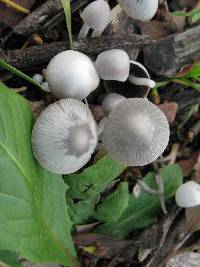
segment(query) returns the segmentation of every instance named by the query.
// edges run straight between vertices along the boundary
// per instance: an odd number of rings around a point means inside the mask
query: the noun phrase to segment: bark
[[[165,76],[174,76],[180,68],[184,67],[185,65],[190,64],[196,60],[200,58],[200,25],[178,34],[173,34],[167,37],[163,38],[152,44],[144,48],[144,53],[145,65],[153,72],[158,75]]]

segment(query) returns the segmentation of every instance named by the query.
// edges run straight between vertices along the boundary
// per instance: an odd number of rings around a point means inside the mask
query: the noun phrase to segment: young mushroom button
[[[200,205],[200,185],[197,183],[193,181],[189,181],[179,187],[176,193],[175,197],[177,205],[178,205],[181,207],[187,208],[195,206]]]
[[[32,137],[32,145],[34,156],[42,166],[53,173],[62,174],[67,174],[75,172],[85,165],[90,159],[91,155],[94,151],[97,144],[97,130],[95,121],[88,107],[80,101],[73,99],[63,99],[47,107],[38,118],[33,128]]]
[[[65,98],[75,98],[81,100],[85,98],[93,91],[98,87],[100,80],[99,76],[95,68],[93,63],[88,56],[76,51],[71,50],[67,50],[58,54],[52,59],[47,67],[46,72],[46,78],[49,85],[50,90],[56,97],[60,99]]]
[[[102,102],[102,106],[105,112],[108,113],[117,105],[126,99],[127,98],[119,94],[115,93],[111,93],[109,94],[104,98]]]
[[[125,100],[112,109],[105,123],[105,126],[103,134],[103,142],[106,148],[113,158],[122,162],[127,165],[134,166],[142,166],[150,163],[157,159],[163,152],[167,146],[169,139],[169,126],[166,117],[160,109],[152,103],[146,99],[140,98],[133,98]]]
[[[147,21],[152,19],[156,13],[158,8],[158,0],[117,0],[122,9],[131,17],[137,20],[142,21]]]
[[[129,57],[127,53],[123,50],[119,49],[111,49],[113,50],[108,50],[103,52],[99,54],[96,60],[95,65],[98,71],[101,78],[105,80],[115,80],[123,82],[126,81],[129,75],[130,66]]]
[[[79,33],[78,38],[79,39],[86,38],[87,35],[90,28],[91,28],[96,31],[101,32],[105,29],[109,22],[110,16],[110,8],[107,2],[103,0],[96,0],[89,4],[83,11],[81,15],[82,18],[84,22],[84,24]]]

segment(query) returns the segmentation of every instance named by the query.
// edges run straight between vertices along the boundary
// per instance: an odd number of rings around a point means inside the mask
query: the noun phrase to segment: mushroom
[[[163,112],[155,105],[145,98],[131,98],[125,100],[115,107],[113,109],[108,116],[107,121],[106,119],[103,135],[103,143],[113,158],[131,166],[142,166],[150,163],[156,160],[163,152],[167,146],[169,139],[169,124]]]
[[[83,11],[81,15],[82,18],[84,22],[84,24],[81,29],[78,36],[78,39],[85,38],[86,38],[87,35],[90,28],[91,28],[96,31],[101,33],[105,29],[109,22],[110,16],[110,9],[109,5],[106,1],[102,0],[96,0],[89,4]]]
[[[50,62],[47,67],[46,72],[46,77],[49,87],[50,91],[59,99],[64,98],[76,98],[80,100],[85,98],[93,91],[98,87],[100,81],[99,76],[95,68],[93,63],[88,56],[76,51],[71,50],[67,50],[56,55]]]
[[[108,50],[103,52],[99,54],[96,60],[95,65],[98,71],[101,78],[105,80],[115,80],[123,82],[126,81],[129,75],[130,66],[129,57],[127,53],[123,50],[119,49],[111,49],[113,50]]]
[[[200,205],[200,185],[197,183],[193,181],[189,181],[179,187],[176,193],[175,197],[177,205],[181,207],[187,208],[195,206]]]
[[[102,102],[102,106],[105,112],[108,113],[117,105],[122,102],[122,101],[126,99],[127,98],[119,94],[115,93],[111,93],[107,95]]]
[[[150,79],[150,76],[148,72],[144,66],[140,63],[132,60],[130,60],[128,55],[124,50],[118,49],[111,49],[113,50],[108,50],[103,52],[99,54],[96,60],[95,65],[99,73],[99,75],[102,79],[107,80],[114,80],[122,82],[125,82],[129,77],[129,81],[133,84],[138,85],[144,85],[150,87],[148,88],[152,88],[155,86],[155,82]],[[141,69],[145,74],[148,78],[143,78],[132,75],[133,74],[129,75],[130,69],[130,64],[134,65]]]
[[[108,114],[115,106],[119,104],[124,100],[127,98],[119,94],[115,93],[110,93],[103,99],[102,104],[103,110]],[[105,117],[101,119],[101,120],[98,124],[97,129],[99,140],[101,140],[102,135],[105,125],[105,123],[107,119],[106,115]]]
[[[63,99],[47,107],[39,116],[33,128],[32,135],[32,147],[34,156],[43,167],[53,173],[62,174],[67,174],[75,172],[85,165],[90,159],[91,155],[94,151],[97,144],[97,127],[91,112],[87,106],[78,100],[74,99]]]
[[[152,19],[156,13],[158,8],[158,0],[117,0],[122,9],[127,13],[127,15],[137,20],[142,21],[147,21]]]
[[[34,80],[40,84],[41,84],[44,78],[43,75],[42,75],[38,73],[37,73],[33,75],[32,78]]]

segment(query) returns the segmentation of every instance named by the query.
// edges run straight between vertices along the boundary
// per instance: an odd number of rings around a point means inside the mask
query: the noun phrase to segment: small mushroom
[[[94,151],[97,144],[97,127],[91,112],[87,106],[78,100],[74,99],[63,99],[47,107],[39,116],[33,128],[32,137],[32,147],[34,156],[43,167],[53,173],[62,174],[67,174],[75,172],[85,165],[90,159],[91,155]]]
[[[113,80],[117,81],[124,82],[128,79],[132,84],[148,86],[149,88],[153,88],[155,86],[155,82],[150,79],[150,76],[148,72],[144,66],[140,63],[132,60],[130,60],[128,55],[124,50],[118,49],[111,49],[113,50],[108,50],[103,52],[99,54],[96,60],[95,65],[99,73],[99,76],[104,80]],[[138,77],[134,75],[129,75],[130,69],[130,64],[131,64],[142,70],[142,72],[148,77],[146,78]]]
[[[109,5],[106,1],[102,0],[96,0],[89,4],[83,11],[81,15],[82,18],[84,22],[84,24],[79,33],[78,38],[79,39],[86,38],[87,35],[90,28],[91,28],[96,31],[101,33],[105,29],[109,22],[110,16],[110,9]]]
[[[187,208],[195,206],[200,205],[200,185],[197,183],[193,181],[189,181],[179,187],[176,193],[175,197],[177,205],[181,207]]]
[[[126,99],[127,98],[119,94],[115,93],[111,93],[107,95],[102,102],[102,106],[105,112],[108,113],[117,105]]]
[[[111,49],[113,50],[108,50],[103,52],[99,54],[96,60],[95,65],[98,71],[101,78],[105,80],[115,80],[123,82],[127,80],[129,75],[130,66],[129,57],[127,53],[123,50],[119,49]]]
[[[103,136],[103,143],[113,158],[131,166],[142,166],[150,163],[156,160],[163,152],[167,146],[169,139],[169,125],[165,116],[159,108],[145,98],[132,98],[125,100],[112,109],[106,121]]]
[[[66,98],[76,98],[80,100],[85,98],[93,91],[98,87],[100,81],[99,76],[95,68],[93,63],[89,57],[79,52],[71,50],[67,50],[56,55],[50,62],[47,67],[46,72],[46,77],[49,87],[50,91],[59,99]]]
[[[142,21],[147,21],[152,19],[156,13],[158,8],[158,0],[117,0],[122,9],[127,13],[127,15],[137,20]]]
[[[37,73],[33,75],[32,79],[39,83],[40,84],[41,84],[44,78],[43,75],[42,75],[38,73]]]

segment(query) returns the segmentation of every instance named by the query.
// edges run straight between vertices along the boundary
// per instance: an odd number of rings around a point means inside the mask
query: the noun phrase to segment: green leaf
[[[122,163],[114,160],[107,155],[106,155],[95,164],[92,166],[86,169],[80,174],[65,175],[64,180],[69,187],[69,189],[67,192],[67,198],[71,199],[76,200],[77,203],[71,204],[72,212],[76,218],[76,223],[86,223],[89,217],[93,216],[94,208],[95,204],[99,201],[100,197],[100,193],[103,192],[112,181],[121,174],[125,167]],[[85,205],[87,211],[83,217],[83,212],[81,209],[82,205]],[[86,200],[88,202],[82,202]],[[90,209],[90,214],[88,213]]]
[[[106,223],[98,228],[97,231],[102,234],[108,234],[118,238],[122,238],[128,235],[131,231],[143,228],[153,222],[156,217],[157,212],[160,210],[160,203],[158,195],[151,195],[141,191],[139,198],[135,198],[131,194],[129,201],[128,207],[122,215],[119,221],[115,223]],[[165,191],[164,194],[166,199],[172,197],[175,193],[178,187],[182,184],[183,176],[180,167],[176,164],[171,165],[161,168],[160,171],[161,177],[163,178]],[[155,180],[155,173],[151,172],[144,178],[144,182],[148,185],[153,188],[157,188]]]
[[[22,266],[19,262],[19,257],[16,253],[8,251],[0,251],[0,266],[5,267],[3,266],[8,267],[22,267]]]
[[[70,46],[71,48],[73,47],[72,38],[71,20],[71,11],[70,0],[61,0],[61,1],[64,11],[65,14],[67,27],[69,35],[70,42]]]
[[[124,182],[120,184],[115,192],[109,195],[102,204],[100,204],[97,208],[96,218],[102,221],[107,222],[117,222],[120,218],[127,207],[128,206],[129,198],[128,183],[126,182]]]
[[[0,67],[1,67],[20,77],[29,82],[33,84],[42,89],[41,85],[34,80],[30,77],[17,69],[14,67],[5,62],[4,60],[0,58]]]
[[[14,251],[33,262],[37,263],[50,262],[58,263],[69,266],[76,266],[75,252],[72,241],[70,232],[71,228],[71,222],[68,215],[65,198],[66,185],[64,183],[61,176],[52,174],[40,167],[33,157],[31,147],[30,139],[33,122],[32,114],[29,106],[23,97],[13,92],[0,83],[0,171],[1,169],[0,181],[0,249]]]

